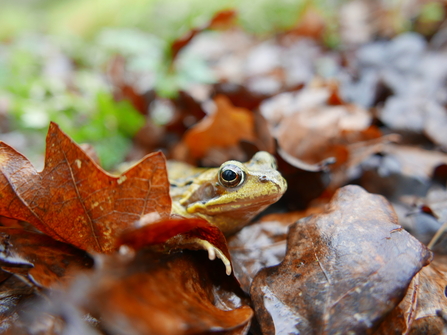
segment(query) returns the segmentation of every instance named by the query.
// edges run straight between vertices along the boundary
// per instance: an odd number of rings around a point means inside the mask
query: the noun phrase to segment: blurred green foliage
[[[24,150],[43,152],[45,133],[50,121],[54,121],[78,143],[87,142],[94,144],[104,166],[110,168],[122,161],[131,144],[131,139],[135,133],[145,122],[144,116],[137,112],[128,101],[115,102],[106,80],[93,59],[88,66],[74,66],[73,60],[64,53],[57,42],[42,35],[31,34],[22,37],[18,37],[0,49],[0,96],[9,101],[8,114],[12,129],[18,129],[29,135],[39,133],[42,140],[35,142],[37,136],[33,136],[33,141]],[[98,58],[100,53],[96,52]]]

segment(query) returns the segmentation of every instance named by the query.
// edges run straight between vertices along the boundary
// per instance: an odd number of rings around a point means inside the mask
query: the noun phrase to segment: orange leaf
[[[188,237],[198,238],[207,241],[215,247],[222,251],[229,260],[230,256],[225,238],[221,230],[204,219],[198,218],[172,218],[156,222],[131,231],[126,232],[118,239],[118,245],[127,245],[136,250],[138,250],[146,246],[161,244],[165,242],[169,239],[177,235],[182,234]],[[175,247],[182,248],[181,244]]]
[[[75,143],[52,122],[48,132],[45,165],[43,172],[37,172],[30,162],[22,155],[4,143],[0,141],[0,215],[29,222],[36,227],[53,238],[70,243],[84,250],[92,250],[98,252],[110,252],[114,250],[116,237],[126,228],[146,214],[154,212],[163,217],[169,215],[171,203],[169,195],[169,184],[165,164],[165,159],[162,153],[150,154],[137,164],[118,177],[110,175],[100,167]]]
[[[209,150],[214,147],[226,148],[238,145],[240,140],[244,140],[253,142],[256,140],[253,113],[245,108],[234,107],[231,103],[228,98],[222,95],[218,95],[215,99],[217,109],[214,114],[209,115],[203,119],[186,133],[184,137],[184,141],[189,148],[191,153],[194,158],[201,158],[206,155]]]

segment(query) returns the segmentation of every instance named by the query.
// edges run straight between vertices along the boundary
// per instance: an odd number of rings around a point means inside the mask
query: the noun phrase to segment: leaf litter
[[[193,334],[217,332],[231,334],[427,334],[444,334],[447,327],[445,233],[428,250],[425,246],[445,221],[445,140],[444,132],[446,79],[442,27],[432,40],[420,32],[396,34],[388,15],[380,18],[378,27],[365,20],[359,29],[345,29],[359,24],[359,18],[388,11],[359,0],[342,6],[344,20],[340,37],[345,50],[328,50],[324,43],[325,20],[311,8],[306,10],[300,23],[270,39],[251,36],[235,25],[235,11],[224,11],[171,44],[170,69],[181,70],[187,55],[196,54],[214,74],[216,83],[188,83],[175,98],[159,97],[152,86],[143,92],[140,83],[127,80],[124,54],[110,59],[115,100],[129,100],[141,114],[148,113],[146,125],[138,133],[128,159],[141,160],[119,176],[108,173],[54,124],[49,125],[45,169],[38,173],[28,160],[6,143],[0,143],[0,309],[1,331],[7,334],[64,334],[70,332],[88,334]],[[228,239],[215,227],[203,220],[172,218],[165,158],[162,153],[145,154],[161,149],[167,157],[203,166],[218,166],[229,159],[248,160],[256,151],[264,150],[276,155],[279,170],[288,181],[288,192],[266,214]],[[209,260],[206,252],[186,243],[191,238],[204,239],[216,247],[231,261],[232,274],[228,277],[223,262]],[[163,122],[154,122],[157,108],[171,111]]]

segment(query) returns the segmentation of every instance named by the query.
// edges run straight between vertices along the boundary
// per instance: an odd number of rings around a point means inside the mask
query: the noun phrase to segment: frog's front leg
[[[222,261],[225,267],[227,276],[231,275],[232,271],[231,263],[230,261],[221,250],[209,242],[203,239],[196,237],[186,237],[181,235],[177,235],[166,242],[166,244],[170,246],[172,245],[181,246],[181,248],[197,250],[205,250],[208,252],[208,256],[210,260],[216,259],[216,256]]]

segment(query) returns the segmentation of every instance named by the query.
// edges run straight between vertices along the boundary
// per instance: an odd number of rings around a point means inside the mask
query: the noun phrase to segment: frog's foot
[[[231,275],[232,271],[231,262],[220,249],[216,247],[208,241],[195,237],[189,237],[185,238],[184,236],[178,235],[166,241],[168,245],[173,243],[178,245],[178,247],[197,250],[198,249],[206,250],[208,253],[208,258],[211,260],[218,258],[222,261],[225,267],[227,276]]]
[[[198,243],[203,249],[207,250],[209,259],[213,261],[216,257],[220,259],[223,263],[226,269],[226,273],[228,276],[231,275],[232,271],[231,264],[228,258],[224,255],[222,251],[207,241],[206,240],[196,239],[199,240],[195,243]]]

